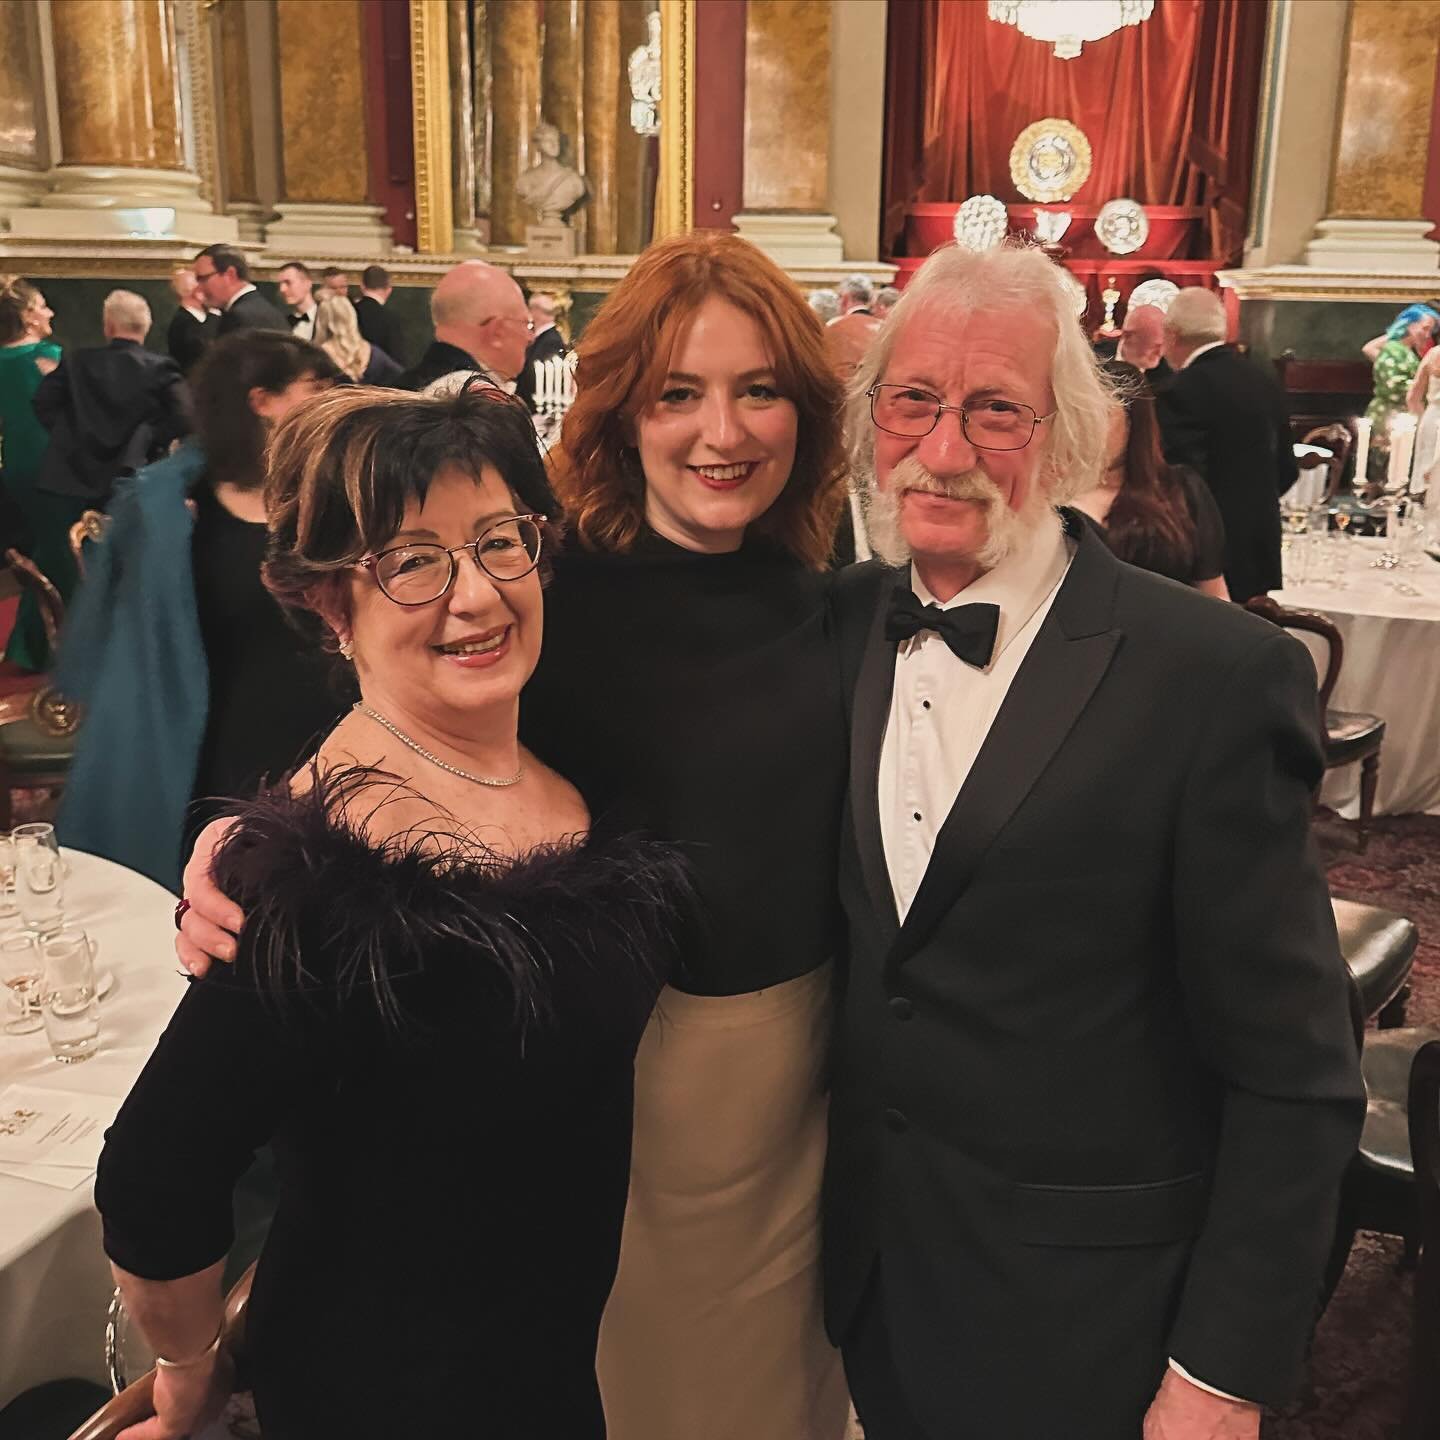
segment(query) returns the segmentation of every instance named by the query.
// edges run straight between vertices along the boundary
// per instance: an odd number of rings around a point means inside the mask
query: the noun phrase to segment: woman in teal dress
[[[74,501],[36,490],[35,483],[49,436],[34,414],[32,400],[41,379],[58,365],[61,349],[51,338],[53,314],[40,291],[21,277],[0,274],[0,480],[6,499],[6,530],[23,530],[23,534],[5,533],[4,545],[19,544],[67,597],[75,582],[74,565],[68,549],[68,526],[73,520]],[[48,663],[48,646],[38,605],[28,592],[23,599],[5,658],[28,670],[42,671]]]
[[[1394,415],[1406,412],[1408,391],[1418,369],[1423,351],[1440,328],[1440,314],[1425,305],[1415,304],[1404,309],[1390,326],[1373,364],[1374,394],[1365,413],[1373,428],[1367,479],[1383,480],[1387,472],[1390,448],[1390,422]]]

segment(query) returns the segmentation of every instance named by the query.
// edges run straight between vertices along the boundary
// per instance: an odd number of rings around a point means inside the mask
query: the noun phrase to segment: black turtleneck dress
[[[691,865],[710,928],[706,941],[684,958],[673,985],[694,995],[723,996],[759,990],[808,973],[832,958],[837,933],[836,854],[847,765],[847,745],[839,676],[825,613],[829,576],[811,571],[769,542],[750,538],[737,553],[698,555],[647,532],[629,555],[600,555],[572,545],[558,557],[547,593],[542,659],[522,698],[521,737],[534,751],[580,789],[596,820],[679,843]]]

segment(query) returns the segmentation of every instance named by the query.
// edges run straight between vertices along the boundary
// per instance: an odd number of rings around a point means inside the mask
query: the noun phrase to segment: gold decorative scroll
[[[660,0],[661,36],[660,157],[655,209],[654,239],[693,228],[693,149],[695,81],[695,60],[694,51],[696,0]]]
[[[410,0],[411,52],[417,232],[417,250],[423,254],[448,254],[454,250],[454,233],[452,193],[451,110],[447,0]]]

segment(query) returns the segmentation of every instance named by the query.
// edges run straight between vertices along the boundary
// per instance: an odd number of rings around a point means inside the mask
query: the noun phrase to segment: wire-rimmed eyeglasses
[[[1029,444],[1038,425],[1054,418],[1056,411],[1042,416],[1026,403],[992,397],[961,406],[945,405],[937,395],[916,386],[895,384],[876,384],[867,393],[871,400],[871,417],[876,427],[888,433],[906,438],[922,438],[934,430],[944,412],[948,411],[959,414],[964,435],[973,447],[1000,451],[1021,449]]]
[[[458,573],[458,555],[469,551],[482,571],[493,580],[507,582],[523,579],[539,565],[543,541],[543,528],[548,517],[540,514],[508,516],[489,525],[476,539],[454,548],[420,542],[393,547],[356,562],[356,567],[369,572],[386,598],[403,607],[429,604],[449,593]]]

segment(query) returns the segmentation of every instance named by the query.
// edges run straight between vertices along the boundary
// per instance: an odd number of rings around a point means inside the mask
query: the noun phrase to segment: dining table
[[[1307,537],[1301,543],[1326,545],[1339,564],[1309,566],[1302,580],[1288,567],[1286,586],[1271,597],[1286,608],[1320,612],[1332,619],[1343,640],[1343,664],[1330,704],[1331,709],[1377,715],[1387,722],[1378,775],[1375,814],[1440,813],[1440,568],[1439,551],[1413,550],[1410,566],[1387,565],[1388,542],[1381,538],[1333,535],[1327,538]],[[1359,814],[1359,764],[1328,771],[1321,794],[1322,802],[1350,819]],[[1320,637],[1302,636],[1323,670],[1325,643]]]
[[[0,1095],[14,1085],[101,1099],[107,1125],[119,1109],[184,991],[186,980],[178,970],[173,947],[173,913],[176,897],[148,878],[108,860],[82,852],[65,849],[64,921],[83,928],[95,945],[99,1001],[98,1051],[79,1063],[63,1064],[52,1057],[44,1030],[18,1036],[0,1032]],[[25,1165],[7,1165],[0,1175],[0,1408],[31,1387],[53,1380],[79,1378],[106,1384],[105,1325],[114,1283],[101,1244],[101,1224],[93,1205],[94,1172],[83,1171],[75,1188],[62,1188],[25,1177]],[[0,919],[0,931],[20,926],[19,918]]]

